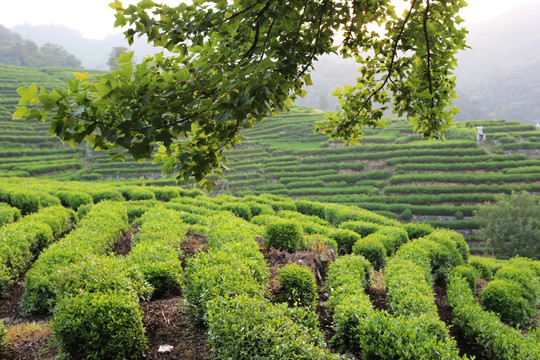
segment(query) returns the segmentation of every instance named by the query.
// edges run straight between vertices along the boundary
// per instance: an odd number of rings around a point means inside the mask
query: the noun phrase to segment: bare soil
[[[126,231],[120,239],[115,244],[113,248],[113,252],[117,255],[124,256],[128,255],[131,251],[131,244],[132,240],[141,229],[137,226],[133,226],[130,230]]]

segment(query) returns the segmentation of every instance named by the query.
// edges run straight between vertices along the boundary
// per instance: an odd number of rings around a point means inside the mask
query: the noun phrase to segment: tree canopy
[[[509,195],[499,195],[496,199],[496,203],[492,204],[488,203],[480,207],[475,217],[481,224],[483,233],[488,241],[488,247],[496,257],[509,258],[517,255],[531,258],[536,260],[540,260],[540,200],[538,197],[526,192],[522,192]]]
[[[465,33],[458,12],[466,3],[462,0],[407,0],[407,10],[398,13],[390,0],[264,0],[194,0],[192,5],[181,3],[174,8],[147,0],[125,7],[117,0],[109,5],[116,10],[115,26],[126,27],[125,36],[130,44],[136,36],[146,35],[153,45],[167,50],[167,57],[161,53],[147,57],[139,64],[133,65],[131,52],[118,57],[119,69],[91,80],[85,72],[68,81],[66,90],[31,87],[18,89],[21,99],[13,118],[45,120],[51,111],[51,133],[74,145],[86,139],[95,149],[110,151],[113,157],[124,157],[119,150],[124,147],[134,158],[141,160],[153,157],[155,162],[161,162],[163,172],[183,178],[193,176],[204,184],[204,176],[214,170],[219,173],[225,160],[223,151],[240,142],[242,129],[251,127],[268,115],[286,110],[311,82],[309,73],[318,56],[331,53],[355,58],[360,70],[356,84],[335,90],[342,110],[330,114],[315,129],[335,138],[353,144],[362,137],[364,126],[384,126],[383,115],[387,109],[410,118],[415,130],[425,136],[440,138],[456,112],[451,106],[455,86],[453,74],[456,52],[465,47]]]

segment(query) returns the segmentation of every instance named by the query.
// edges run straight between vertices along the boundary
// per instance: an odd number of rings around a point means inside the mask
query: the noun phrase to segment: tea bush
[[[283,304],[275,304],[269,303],[259,296],[241,295],[231,299],[215,299],[208,305],[208,337],[214,359],[250,360],[254,359],[267,360],[279,359],[320,360],[333,360],[344,359],[339,355],[330,353],[325,347],[323,337],[318,328],[317,316],[311,311],[303,307],[295,308],[289,308]]]
[[[351,230],[357,233],[362,237],[365,237],[379,230],[381,226],[370,222],[362,221],[354,221],[350,220],[352,221],[347,221],[340,224],[339,227],[345,229]]]
[[[163,201],[167,202],[171,200],[180,196],[180,194],[178,188],[172,187],[152,187],[150,190],[154,192],[155,198],[160,201]]]
[[[345,229],[336,229],[331,232],[328,236],[334,240],[335,240],[338,246],[338,252],[341,254],[347,254],[351,253],[353,245],[360,239],[360,235],[353,231]]]
[[[4,203],[0,203],[0,229],[3,225],[7,224],[12,223],[16,221],[20,218],[21,213],[19,209],[9,206],[10,205]]]
[[[238,202],[229,202],[221,206],[221,210],[229,211],[233,213],[234,215],[247,221],[248,221],[252,218],[252,214],[250,206],[246,204]]]
[[[31,191],[20,191],[10,190],[9,192],[0,194],[2,200],[8,202],[12,206],[20,210],[22,215],[25,215],[36,212],[40,209],[41,204],[39,194]]]
[[[380,270],[384,268],[386,261],[386,250],[383,244],[377,238],[366,238],[360,239],[353,245],[352,252],[357,255],[361,255],[369,261],[372,267],[376,270]]]
[[[292,252],[297,251],[300,247],[304,235],[300,223],[294,220],[286,219],[281,220],[274,220],[266,224],[265,229],[265,241],[268,246]]]
[[[461,277],[466,280],[467,284],[468,284],[470,289],[474,292],[476,288],[476,274],[475,269],[470,266],[461,265],[457,265],[451,272],[450,271],[449,278],[457,276]]]
[[[74,296],[69,296],[61,300],[55,308],[55,314],[52,324],[55,340],[61,350],[74,359],[138,359],[142,358],[147,345],[138,302],[132,297],[121,292],[91,293],[82,292]]]
[[[140,187],[130,186],[132,187],[127,187],[119,188],[118,191],[123,195],[125,199],[129,201],[134,200],[155,200],[156,198],[155,194],[151,190]]]
[[[309,268],[294,263],[283,266],[278,272],[278,281],[280,282],[282,289],[281,295],[284,301],[287,302],[290,307],[303,306],[313,307],[314,303],[317,298],[317,288],[314,276]]]
[[[500,322],[498,316],[491,312],[484,311],[475,299],[473,293],[465,279],[459,276],[453,276],[449,278],[447,291],[448,297],[448,302],[452,310],[452,321],[455,326],[462,331],[466,340],[471,343],[480,348],[484,356],[489,359],[516,360],[527,360],[540,358],[540,350],[537,339],[533,336],[529,336],[523,337],[520,331],[510,328]]]
[[[86,204],[90,204],[94,202],[93,197],[88,194],[83,192],[75,191],[60,191],[55,194],[61,201],[63,206],[68,207],[76,211],[80,206]]]
[[[494,312],[498,314],[502,321],[512,326],[526,325],[531,322],[537,312],[536,308],[524,297],[525,293],[520,285],[514,281],[503,279],[496,279],[488,284],[483,290],[481,294],[482,303],[486,309]]]
[[[93,202],[96,203],[106,200],[115,201],[124,201],[125,199],[122,194],[118,191],[110,189],[105,189],[101,190],[98,190],[94,192],[90,192],[93,199]]]
[[[403,225],[403,226],[407,233],[410,240],[411,240],[429,235],[431,233],[435,230],[431,225],[424,223],[419,223],[411,222]]]

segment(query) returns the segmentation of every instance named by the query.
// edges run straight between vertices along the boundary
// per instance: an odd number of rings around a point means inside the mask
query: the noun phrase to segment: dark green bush
[[[462,212],[459,210],[457,210],[455,214],[456,215],[454,215],[457,220],[462,220],[464,219],[464,215],[463,212]]]
[[[341,254],[348,254],[352,252],[352,248],[355,243],[360,239],[360,235],[355,232],[351,230],[345,229],[337,229],[329,234],[329,237],[335,240],[338,245],[338,252]]]
[[[416,223],[412,222],[410,223],[404,224],[403,226],[407,232],[409,239],[413,240],[414,239],[422,237],[428,235],[435,230],[431,225],[424,223]]]
[[[125,199],[129,201],[136,200],[155,200],[156,198],[155,194],[151,190],[141,187],[133,186],[128,187],[124,187],[117,190],[123,195]]]
[[[99,190],[95,192],[92,193],[93,201],[95,203],[106,200],[117,201],[123,201],[125,200],[122,194],[119,192],[115,190],[110,189],[107,189],[103,190]]]
[[[475,258],[470,260],[470,264],[477,272],[479,277],[487,281],[491,281],[493,278],[493,272],[492,270],[485,262],[478,258]]]
[[[275,304],[269,303],[259,296],[251,296],[242,295],[226,300],[219,298],[212,301],[208,307],[208,324],[209,342],[215,359],[254,360],[294,359],[301,360],[337,360],[342,358],[338,355],[332,354],[325,348],[324,340],[318,326],[318,321],[314,312],[310,309],[302,307],[290,308],[283,304]]]
[[[15,191],[8,194],[8,200],[9,204],[16,208],[20,209],[22,215],[26,215],[38,211],[40,207],[40,196],[36,193],[28,191]]]
[[[498,279],[491,282],[484,289],[481,294],[482,303],[485,309],[492,311],[498,314],[502,321],[512,326],[526,325],[531,322],[537,312],[536,308],[532,306],[530,302],[524,297],[524,292],[521,286],[517,283],[513,281],[504,279]]]
[[[63,206],[68,207],[76,211],[81,205],[90,204],[94,202],[93,198],[89,194],[81,192],[75,191],[61,191],[56,193],[56,195],[61,201]]]
[[[316,216],[322,219],[326,218],[325,217],[325,211],[324,204],[322,203],[315,202],[304,200],[298,200],[296,201],[296,205],[298,212],[299,212],[306,215],[311,215]]]
[[[224,210],[231,211],[234,215],[247,221],[250,221],[252,214],[250,207],[246,204],[238,202],[228,202],[221,206],[221,210]]]
[[[339,227],[345,229],[351,230],[357,233],[362,237],[365,237],[379,230],[380,226],[374,223],[363,221],[356,221],[352,220],[341,223]]]
[[[293,252],[298,250],[302,242],[303,234],[301,225],[297,221],[289,219],[284,219],[282,220],[273,220],[266,224],[265,229],[265,240],[268,246],[278,249],[287,250]]]
[[[66,297],[55,307],[55,315],[52,323],[55,339],[61,350],[74,359],[138,359],[142,358],[147,345],[138,302],[131,296],[121,293],[110,292],[106,293],[81,293],[75,296]]]
[[[310,269],[305,266],[301,266],[295,263],[283,266],[278,272],[278,279],[282,287],[282,291],[281,294],[284,301],[287,302],[290,307],[303,306],[307,306],[312,307],[317,299],[317,288],[314,276]]]
[[[407,221],[412,220],[413,217],[412,212],[410,208],[407,208],[401,213],[400,218],[401,216],[401,220]]]
[[[360,239],[353,245],[352,251],[354,254],[361,255],[369,261],[375,270],[380,270],[384,267],[386,260],[386,250],[384,246],[378,239],[372,238],[363,238],[365,239]]]
[[[249,201],[244,203],[249,206],[251,213],[253,217],[259,215],[270,215],[275,214],[275,212],[270,205],[265,204],[253,201]]]
[[[461,265],[457,265],[450,273],[449,278],[453,277],[454,276],[459,276],[465,279],[470,289],[474,292],[476,288],[476,274],[475,269],[469,266]]]
[[[178,188],[172,187],[156,187],[151,189],[154,193],[157,200],[168,202],[169,201],[180,196],[180,194]]]

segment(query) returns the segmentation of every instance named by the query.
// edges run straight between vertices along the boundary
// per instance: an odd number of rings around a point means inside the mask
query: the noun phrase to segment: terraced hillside
[[[196,190],[188,191],[173,187],[129,186],[122,182],[89,183],[0,177],[0,358],[10,360],[25,358],[54,359],[62,358],[83,359],[298,359],[342,360],[349,359],[467,359],[474,355],[478,359],[528,360],[540,357],[539,331],[534,321],[540,296],[540,262],[521,258],[505,260],[471,257],[463,237],[455,232],[415,223],[404,224],[353,206],[308,201],[267,194],[240,198],[224,195],[209,198]],[[165,343],[171,346],[169,354],[160,354],[157,349]],[[51,315],[51,321],[41,321],[43,315]],[[474,294],[483,298],[481,306]]]
[[[495,194],[523,190],[540,193],[540,131],[533,126],[500,120],[494,121],[475,121],[456,124],[447,134],[447,141],[428,141],[413,133],[406,120],[387,120],[385,129],[367,129],[362,146],[346,147],[330,141],[322,135],[313,133],[313,124],[324,116],[307,108],[295,108],[290,113],[268,119],[257,127],[246,131],[244,146],[230,153],[228,166],[230,170],[220,187],[236,195],[269,193],[358,206],[395,218],[420,220],[458,230],[468,236],[470,242],[475,240],[474,233],[478,226],[471,218],[478,205],[494,199]],[[477,126],[482,126],[488,140],[481,144],[476,143]]]

